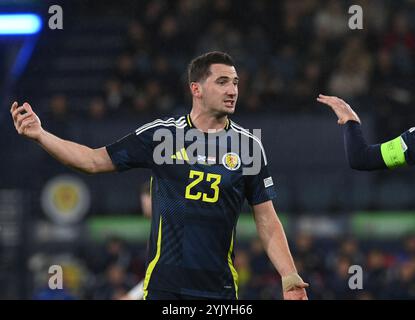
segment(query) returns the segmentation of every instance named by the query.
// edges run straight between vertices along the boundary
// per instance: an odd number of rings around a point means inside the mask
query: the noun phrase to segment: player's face
[[[210,67],[211,74],[201,85],[201,96],[204,107],[217,114],[224,114],[228,115],[234,113],[237,99],[238,97],[238,83],[239,79],[234,67],[222,64],[212,64]]]

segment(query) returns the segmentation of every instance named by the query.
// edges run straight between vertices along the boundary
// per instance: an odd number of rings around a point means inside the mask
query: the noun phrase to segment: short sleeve
[[[153,162],[153,130],[146,130],[142,132],[138,131],[134,132],[115,142],[105,147],[113,163],[116,167],[118,171],[124,171],[133,168],[150,168]]]
[[[273,179],[270,173],[267,165],[265,153],[261,144],[262,153],[261,154],[261,168],[258,174],[254,175],[245,175],[246,191],[246,197],[248,202],[251,206],[259,204],[276,198],[276,193]]]

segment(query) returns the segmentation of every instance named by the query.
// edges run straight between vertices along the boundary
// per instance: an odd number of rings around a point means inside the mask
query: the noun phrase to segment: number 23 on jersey
[[[205,173],[201,171],[190,170],[189,174],[189,178],[195,179],[187,185],[185,195],[185,199],[196,200],[201,200],[205,202],[214,203],[218,201],[219,195],[219,184],[221,181],[221,175],[211,173],[207,173],[205,177]],[[210,187],[214,192],[212,197],[205,193],[199,192],[193,192],[193,194],[191,189],[204,180],[206,177],[206,181],[211,183]]]

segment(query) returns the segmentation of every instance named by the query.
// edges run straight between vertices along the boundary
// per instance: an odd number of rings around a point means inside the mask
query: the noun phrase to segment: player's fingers
[[[29,118],[32,118],[33,120],[33,114],[31,113],[27,113],[22,115],[18,113],[17,120],[16,122],[18,127],[22,125],[23,121],[24,121]]]
[[[295,296],[295,299],[298,300],[308,300],[308,298],[307,294],[305,290],[300,290],[302,291],[298,291]]]
[[[18,106],[18,102],[14,101],[16,102],[13,102],[12,107],[11,105],[10,113],[14,113],[13,112]]]
[[[31,125],[36,123],[35,119],[26,119],[22,124],[22,126],[27,127]]]
[[[33,111],[29,103],[25,102],[23,105],[24,109],[28,112],[33,112]]]
[[[16,126],[17,130],[20,133],[18,134],[22,134],[24,130],[28,123],[28,121],[31,121],[30,119],[28,120],[27,119],[25,120],[20,124]]]
[[[26,119],[19,128],[18,132],[21,134],[23,134],[25,132],[26,128],[31,127],[29,126],[35,123],[35,120],[33,119]]]
[[[319,94],[317,98],[318,99],[327,99],[328,97],[328,96],[321,94]]]
[[[334,101],[338,101],[341,99],[336,96],[325,96],[323,97],[329,101],[336,102]]]
[[[341,106],[342,104],[341,100],[339,98],[335,97],[329,97],[328,100],[331,103],[337,106]]]
[[[12,117],[15,122],[17,119],[17,115],[20,114],[20,113],[25,111],[26,110],[22,107],[24,106],[19,106],[21,107],[17,107],[14,111],[13,110]]]
[[[327,105],[327,100],[328,102],[327,98],[323,97],[317,97],[317,99],[316,100],[322,103],[326,103]]]
[[[27,112],[33,115],[36,121],[37,120],[41,125],[41,122],[39,118],[35,112],[33,110],[30,104],[26,102],[23,105],[23,106]]]
[[[287,300],[308,300],[307,295],[304,289],[298,289],[284,293],[284,299]]]
[[[41,125],[41,121],[39,117],[37,116],[38,115],[33,112],[35,119],[39,124],[40,125]]]
[[[331,97],[326,95],[320,94],[319,94],[319,97],[322,98],[326,98]]]
[[[336,101],[336,99],[335,101],[336,97],[321,95],[321,93],[317,99],[318,100],[327,103]]]
[[[327,95],[319,94],[319,97],[331,100],[335,99],[339,99],[338,98],[337,96],[331,96]]]
[[[26,123],[22,123],[22,125],[18,126],[16,126],[17,131],[20,135],[23,134],[25,127]]]
[[[317,101],[326,105],[332,108],[336,107],[335,106],[333,102],[329,100],[328,101],[325,97],[324,99],[317,98]]]

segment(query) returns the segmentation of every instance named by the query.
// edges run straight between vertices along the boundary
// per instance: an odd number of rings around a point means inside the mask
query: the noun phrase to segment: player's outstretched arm
[[[344,125],[347,121],[351,120],[356,122],[361,123],[360,119],[354,110],[343,100],[337,97],[333,96],[328,96],[320,94],[319,95],[316,100],[327,105],[332,109],[338,118],[338,124]]]
[[[50,133],[43,129],[39,118],[27,102],[20,106],[15,101],[11,107],[10,111],[12,116],[15,128],[19,134],[35,141],[52,156],[65,165],[86,173],[98,173],[115,171],[115,167],[110,158],[105,147],[97,149],[93,149],[70,141],[64,140]]]
[[[344,126],[344,145],[347,158],[350,167],[357,170],[368,171],[385,169],[388,167],[385,162],[383,156],[385,156],[381,150],[381,145],[377,144],[369,145],[365,139],[361,127],[361,122],[358,116],[349,105],[343,100],[334,96],[326,96],[320,94],[316,100],[328,106],[334,111],[338,118],[338,123]]]
[[[272,263],[280,274],[282,278],[283,295],[285,300],[308,300],[307,295],[305,290],[309,285],[303,281],[298,274],[291,254],[283,227],[275,211],[272,200],[253,206],[255,220],[259,236],[266,251]]]

